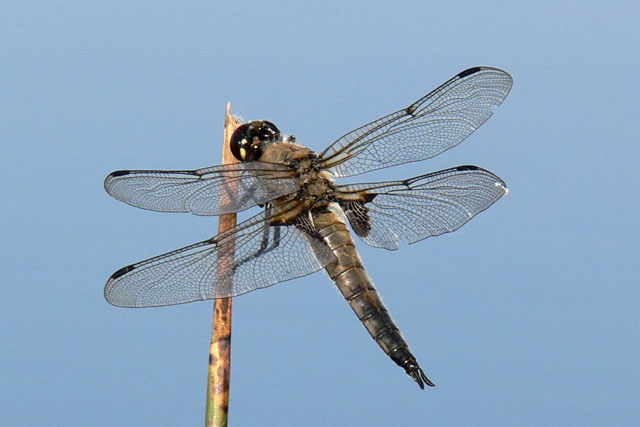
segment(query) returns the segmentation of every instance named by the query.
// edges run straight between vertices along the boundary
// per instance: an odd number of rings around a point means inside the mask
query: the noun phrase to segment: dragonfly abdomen
[[[416,359],[380,297],[372,281],[365,270],[346,225],[339,215],[329,209],[324,209],[315,212],[313,217],[316,228],[337,259],[326,266],[325,269],[366,329],[382,349],[396,364],[400,366],[423,388],[425,383],[431,386],[435,385],[426,376],[418,364]]]

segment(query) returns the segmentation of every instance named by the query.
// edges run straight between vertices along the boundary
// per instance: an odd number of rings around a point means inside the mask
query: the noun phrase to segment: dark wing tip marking
[[[476,73],[482,70],[483,67],[473,67],[468,69],[467,69],[459,73],[458,76],[459,78],[463,78]]]
[[[495,185],[502,187],[505,193],[508,192],[507,184],[498,176],[491,172],[481,167],[473,165],[463,165],[452,168],[451,170],[464,171],[481,171],[487,173],[492,176],[496,179]]]
[[[480,167],[472,165],[463,165],[455,167],[455,170],[460,171],[468,171],[483,170]]]
[[[118,170],[120,171],[115,171],[109,174],[107,178],[108,179],[112,177],[117,177],[131,174],[131,171],[123,170]]]
[[[134,265],[129,265],[118,270],[111,276],[110,281],[115,280],[124,275],[135,269],[137,267]]]

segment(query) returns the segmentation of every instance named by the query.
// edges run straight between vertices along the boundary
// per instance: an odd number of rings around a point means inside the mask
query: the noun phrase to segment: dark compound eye
[[[272,123],[268,121],[252,121],[238,127],[234,132],[230,140],[230,148],[233,155],[240,161],[253,161],[260,158],[264,144],[270,142],[276,141],[281,139],[281,134],[278,128]]]

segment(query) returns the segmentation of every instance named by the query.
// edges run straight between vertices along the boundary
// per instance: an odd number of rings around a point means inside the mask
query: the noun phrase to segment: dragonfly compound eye
[[[251,161],[258,160],[262,153],[263,146],[267,143],[273,142],[281,139],[281,134],[278,128],[272,123],[268,121],[252,121],[238,127],[234,132],[230,140],[230,148],[233,155],[240,161]]]

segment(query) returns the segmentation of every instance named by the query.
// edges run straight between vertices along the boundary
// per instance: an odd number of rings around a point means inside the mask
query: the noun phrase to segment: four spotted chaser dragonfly
[[[501,178],[478,166],[459,166],[402,180],[345,185],[336,184],[333,178],[356,175],[378,169],[431,158],[459,144],[487,120],[506,97],[512,86],[512,77],[504,71],[489,67],[474,67],[461,72],[411,105],[347,133],[318,154],[296,142],[294,137],[284,137],[274,124],[268,121],[253,121],[239,126],[230,138],[231,150],[239,163],[183,171],[115,171],[106,178],[104,188],[114,198],[139,208],[163,212],[188,212],[198,215],[221,215],[260,206],[261,212],[215,237],[121,268],[109,278],[104,291],[105,299],[113,305],[125,307],[149,307],[236,296],[324,269],[334,282],[365,328],[386,354],[422,387],[435,385],[427,378],[380,297],[357,252],[346,223],[361,240],[374,247],[395,250],[401,240],[411,243],[456,230],[505,194],[508,188]]]

